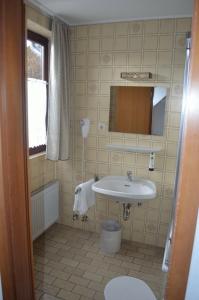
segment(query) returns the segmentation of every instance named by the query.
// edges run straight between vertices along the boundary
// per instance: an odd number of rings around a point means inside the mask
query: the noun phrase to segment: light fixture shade
[[[145,80],[152,79],[152,73],[148,72],[121,72],[121,77],[122,79],[131,80]]]

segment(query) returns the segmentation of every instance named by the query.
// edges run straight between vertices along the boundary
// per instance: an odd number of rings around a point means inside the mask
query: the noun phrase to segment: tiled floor
[[[35,277],[36,299],[47,300],[65,299],[70,300],[87,300],[92,299],[99,300],[104,299],[103,295],[104,287],[109,280],[120,275],[130,275],[144,280],[153,290],[158,300],[161,296],[165,276],[161,271],[161,265],[163,253],[163,249],[147,245],[125,241],[122,242],[122,247],[119,253],[114,255],[106,255],[101,252],[99,248],[99,235],[58,224],[54,224],[47,232],[34,242]]]

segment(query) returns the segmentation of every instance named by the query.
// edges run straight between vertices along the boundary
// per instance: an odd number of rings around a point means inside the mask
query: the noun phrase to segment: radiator
[[[59,216],[59,182],[57,181],[53,181],[49,183],[36,190],[31,194],[32,214],[32,239],[34,240],[40,235],[50,226],[58,220]]]

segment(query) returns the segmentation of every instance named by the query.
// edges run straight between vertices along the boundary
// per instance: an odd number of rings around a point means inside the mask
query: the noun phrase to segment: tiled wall
[[[43,185],[55,179],[55,162],[50,161],[45,159],[45,155],[32,155],[34,156],[30,156],[29,163],[29,186],[30,192],[31,192],[37,189]]]
[[[46,15],[45,15],[37,9],[32,7],[28,5],[25,5],[25,9],[26,19],[30,20],[46,29],[50,30],[51,28],[51,18],[50,18]]]
[[[185,54],[185,33],[191,29],[191,19],[169,19],[167,20],[142,21],[71,27],[71,36],[72,65],[71,130],[71,160],[57,163],[57,177],[61,183],[61,222],[76,227],[84,228],[86,230],[99,231],[101,221],[108,218],[118,219],[123,225],[123,238],[146,243],[163,246],[165,239],[170,218],[175,174],[176,156],[183,86],[183,77]],[[110,85],[149,85],[149,82],[133,82],[121,80],[120,73],[126,71],[148,71],[153,73],[153,79],[150,84],[165,86],[169,89],[169,95],[166,106],[166,117],[165,128],[163,137],[130,134],[108,133],[108,127],[110,92]],[[158,195],[156,199],[148,202],[140,207],[131,208],[131,218],[126,222],[122,220],[122,210],[120,205],[103,197],[97,196],[97,205],[89,210],[89,220],[86,224],[79,221],[72,222],[72,211],[75,187],[81,180],[81,162],[82,140],[80,135],[79,120],[84,117],[88,117],[91,121],[91,128],[86,147],[86,179],[92,178],[95,173],[101,176],[126,174],[126,170],[132,170],[134,175],[151,179],[156,183],[158,190]],[[104,146],[109,143],[114,143],[153,146],[160,146],[164,149],[156,156],[156,167],[154,172],[148,172],[148,155],[136,153],[132,154],[120,152],[108,152]],[[98,125],[100,121],[106,124],[105,130],[99,130]]]

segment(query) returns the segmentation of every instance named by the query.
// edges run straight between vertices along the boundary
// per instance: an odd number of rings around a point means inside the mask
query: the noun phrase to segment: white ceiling
[[[171,17],[178,17],[191,16],[193,11],[193,0],[33,0],[30,2],[37,2],[45,8],[63,19],[68,23],[72,25],[101,23],[110,22],[130,20],[141,19],[147,19]]]

